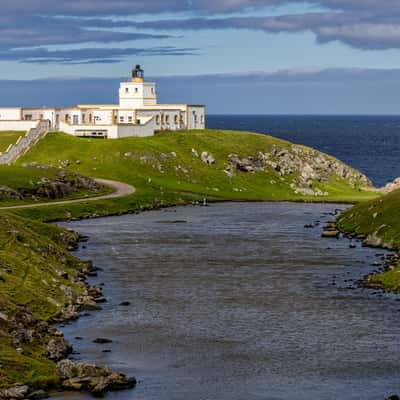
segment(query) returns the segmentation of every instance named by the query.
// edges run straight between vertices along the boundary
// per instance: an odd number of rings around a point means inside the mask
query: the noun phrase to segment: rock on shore
[[[107,391],[113,391],[133,388],[136,384],[135,378],[126,376],[125,374],[113,372],[109,367],[100,367],[96,365],[76,362],[69,360],[63,360],[58,363],[58,370],[61,376],[63,388],[67,390],[87,391],[96,396],[101,396]]]

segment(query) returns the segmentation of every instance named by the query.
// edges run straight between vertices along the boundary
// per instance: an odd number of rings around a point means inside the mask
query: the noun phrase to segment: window
[[[82,114],[82,124],[85,124],[86,120],[86,115],[84,114]]]
[[[161,118],[161,123],[163,126],[164,122],[164,116],[162,113]]]
[[[156,124],[159,125],[160,125],[160,115],[157,115],[156,118]]]
[[[151,93],[154,94],[154,88],[151,88]]]
[[[31,114],[27,114],[26,116],[25,114],[25,120],[29,121],[32,120],[32,115]]]
[[[138,92],[138,88],[136,86],[135,91],[136,95]]]
[[[170,120],[170,119],[168,114],[165,118],[166,124],[169,124]]]
[[[65,122],[67,123],[68,122],[70,117],[69,114],[66,114],[65,117]]]
[[[125,93],[129,93],[129,88],[125,88]]]
[[[123,123],[124,121],[124,117],[122,116],[120,116],[120,123]]]
[[[139,119],[137,119],[136,122],[137,125],[141,125],[141,120]]]
[[[178,115],[175,115],[174,120],[175,125],[178,125],[179,118]]]
[[[44,114],[40,114],[40,115],[39,119],[42,120],[44,119]]]
[[[128,116],[128,122],[131,123],[132,123],[133,119],[132,116]]]

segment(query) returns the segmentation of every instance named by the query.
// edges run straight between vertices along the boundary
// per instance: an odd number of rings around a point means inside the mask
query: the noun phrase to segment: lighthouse
[[[157,101],[156,84],[153,82],[145,82],[144,71],[139,65],[137,65],[132,71],[132,79],[127,82],[121,82],[119,92],[119,104],[121,108],[132,109],[147,106],[157,105]]]

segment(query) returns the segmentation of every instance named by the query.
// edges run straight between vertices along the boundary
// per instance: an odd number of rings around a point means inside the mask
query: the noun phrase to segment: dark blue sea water
[[[297,143],[313,147],[334,156],[360,170],[372,179],[375,184],[379,186],[400,176],[400,116],[255,116],[245,115],[241,116],[214,115],[208,117],[207,128],[220,129],[246,130],[264,133]]]

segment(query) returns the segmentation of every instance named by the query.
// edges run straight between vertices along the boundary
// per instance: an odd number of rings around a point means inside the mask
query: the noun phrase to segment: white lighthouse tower
[[[141,69],[140,65],[136,65],[136,67],[132,72],[132,80],[129,82],[121,82],[119,92],[119,104],[121,108],[132,109],[141,108],[139,107],[156,105],[157,101],[156,84],[153,82],[145,82],[143,69]]]

